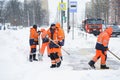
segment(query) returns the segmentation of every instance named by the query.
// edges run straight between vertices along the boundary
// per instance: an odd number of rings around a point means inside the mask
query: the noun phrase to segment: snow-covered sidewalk
[[[71,34],[73,33],[66,34],[65,46],[63,48],[68,51],[71,55],[70,56],[68,55],[63,51],[63,58],[62,64],[60,68],[51,69],[50,66],[51,65],[50,60],[47,56],[45,52],[45,54],[43,58],[45,60],[37,62],[32,62],[32,63],[28,61],[29,49],[29,28],[24,28],[24,29],[13,31],[15,30],[12,30],[0,31],[0,56],[0,80],[57,80],[66,80],[64,79],[71,80],[97,80],[119,80],[120,78],[120,61],[110,54],[108,54],[108,60],[107,62],[110,67],[115,69],[117,70],[83,70],[88,67],[88,61],[94,56],[95,52],[94,48],[96,41],[96,37],[95,37],[92,35],[87,35],[87,38],[86,35],[82,32],[81,32],[77,29],[75,29],[75,36],[73,41]],[[110,49],[119,56],[120,56],[120,50],[119,48],[120,44],[119,42],[120,38],[112,38],[110,41]],[[98,63],[96,65],[98,64],[99,66],[99,60]],[[117,44],[118,46],[114,45]]]

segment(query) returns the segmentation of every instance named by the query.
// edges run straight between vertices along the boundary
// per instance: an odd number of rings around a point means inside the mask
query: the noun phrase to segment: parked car
[[[0,26],[0,31],[2,28],[2,26]]]
[[[112,36],[116,37],[120,35],[120,27],[118,25],[114,25],[112,26],[113,30]]]

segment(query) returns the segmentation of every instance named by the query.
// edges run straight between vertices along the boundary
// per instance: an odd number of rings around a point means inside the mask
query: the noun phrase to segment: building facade
[[[120,0],[109,0],[109,24],[116,24],[120,25]]]

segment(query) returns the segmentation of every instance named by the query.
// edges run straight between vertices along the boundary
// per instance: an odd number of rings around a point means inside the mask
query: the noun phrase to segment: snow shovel
[[[38,52],[39,50],[38,56],[38,60],[41,61],[42,61],[42,55],[40,53],[40,44],[41,46],[40,42],[41,44],[40,36],[39,34],[38,39],[39,43],[39,47]]]
[[[108,49],[109,52],[119,60],[120,60],[120,57],[119,57],[113,53],[113,52]]]

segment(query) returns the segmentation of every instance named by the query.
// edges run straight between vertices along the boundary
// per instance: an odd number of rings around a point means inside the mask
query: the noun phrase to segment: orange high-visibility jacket
[[[44,29],[39,30],[42,32],[41,37],[42,39],[46,37],[47,35],[47,31]]]
[[[102,44],[103,44],[104,47],[108,46],[110,36],[111,36],[113,29],[110,27],[108,28],[103,32],[99,34],[101,35],[98,36],[97,43]]]
[[[64,39],[65,39],[65,37],[64,30],[61,28],[60,23],[56,23],[56,27],[58,31],[58,40],[60,41]]]
[[[38,34],[36,29],[32,28],[30,28],[30,39],[34,39],[34,41],[38,41],[38,38],[39,34]]]
[[[54,42],[58,41],[58,36],[57,38],[58,32],[55,28],[55,30],[53,35],[53,39],[52,39],[52,35],[50,29],[50,27],[47,31],[48,37],[50,38],[54,41],[56,41]]]

